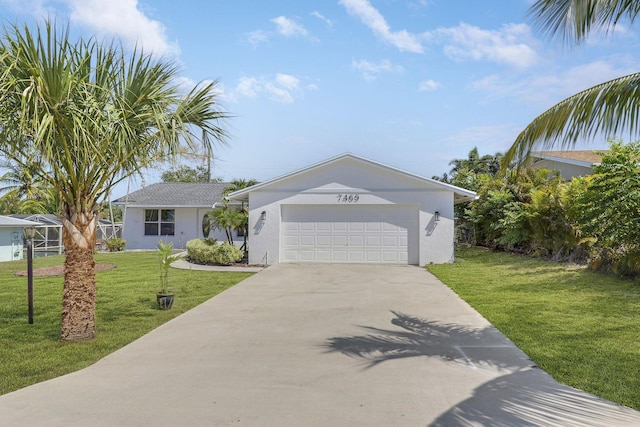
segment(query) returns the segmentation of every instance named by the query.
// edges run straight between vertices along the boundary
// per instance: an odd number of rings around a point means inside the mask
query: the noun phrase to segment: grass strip
[[[158,310],[154,295],[159,289],[160,260],[157,252],[125,252],[96,255],[96,262],[116,264],[117,268],[97,272],[96,338],[88,342],[70,343],[59,340],[60,333],[63,280],[62,276],[44,277],[34,277],[34,324],[28,325],[27,294],[27,277],[15,276],[14,272],[26,269],[26,261],[0,262],[0,362],[0,395],[89,366],[101,358],[133,341],[162,324],[209,299],[248,277],[251,273],[214,272],[171,269],[169,273],[169,287],[176,292],[176,300],[171,310]],[[34,259],[34,268],[61,265],[64,261],[63,255]]]
[[[578,266],[554,263],[523,256],[491,251],[481,248],[460,248],[457,253],[457,260],[454,264],[430,265],[429,270],[433,273],[506,335],[537,364],[560,382],[624,405],[640,410],[640,341],[638,337],[640,330],[640,285],[636,282],[591,272]]]

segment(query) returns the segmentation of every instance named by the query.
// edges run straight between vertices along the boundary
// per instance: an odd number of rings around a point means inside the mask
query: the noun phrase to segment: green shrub
[[[111,238],[106,241],[107,249],[108,247],[109,252],[116,252],[123,251],[125,247],[126,242],[127,241],[121,238]]]
[[[195,239],[187,242],[187,252],[189,257],[193,262],[205,264],[217,264],[228,265],[241,260],[243,256],[243,252],[232,245],[228,243],[216,244],[214,239]]]

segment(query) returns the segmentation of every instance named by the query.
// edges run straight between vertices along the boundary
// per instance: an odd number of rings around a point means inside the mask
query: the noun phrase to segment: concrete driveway
[[[421,268],[409,266],[331,265],[274,265],[83,370],[0,397],[0,425],[5,426],[461,426],[482,425],[503,426],[640,425],[640,414],[557,383],[535,366],[513,344],[433,276]]]

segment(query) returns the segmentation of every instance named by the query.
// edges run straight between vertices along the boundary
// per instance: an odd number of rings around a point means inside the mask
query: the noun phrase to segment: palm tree
[[[258,181],[254,179],[234,179],[225,187],[222,195],[223,197],[223,202],[225,205],[229,202],[227,197],[230,193],[244,189],[252,186],[258,184]],[[241,214],[240,217],[242,221],[239,228],[243,229],[243,244],[240,249],[241,250],[245,251],[245,256],[247,249],[248,227],[248,210],[243,200],[240,210]]]
[[[216,82],[198,85],[186,94],[179,91],[178,68],[174,62],[156,58],[137,49],[128,55],[119,44],[104,44],[94,38],[71,40],[68,25],[60,28],[54,23],[47,21],[32,31],[27,27],[11,26],[0,38],[0,154],[21,167],[33,167],[46,185],[55,189],[60,200],[60,218],[63,224],[63,242],[66,255],[62,315],[61,338],[69,341],[89,339],[95,337],[95,267],[94,252],[99,204],[116,184],[141,171],[153,160],[173,158],[185,146],[194,150],[200,148],[200,134],[202,130],[216,141],[225,142],[226,133],[219,123],[229,117],[216,106]]]
[[[503,165],[507,165],[513,160],[518,164],[522,163],[536,146],[547,148],[558,146],[563,149],[574,147],[579,140],[592,138],[601,134],[615,135],[622,131],[628,132],[633,135],[638,133],[638,119],[640,115],[640,73],[634,73],[598,85],[583,91],[560,102],[538,116],[519,134],[514,143],[504,156]],[[560,35],[568,43],[579,43],[585,40],[589,33],[596,29],[613,30],[622,19],[633,23],[640,10],[640,0],[537,0],[528,11],[536,25],[551,36]]]
[[[212,210],[207,215],[211,226],[217,229],[224,230],[229,244],[233,245],[233,230],[236,229],[241,228],[247,220],[247,214],[240,210],[235,209],[226,204]]]
[[[16,198],[22,201],[37,200],[46,197],[46,188],[44,188],[42,181],[38,176],[38,169],[31,165],[21,165],[7,161],[0,163],[0,168],[7,170],[4,174],[0,176],[0,197]]]

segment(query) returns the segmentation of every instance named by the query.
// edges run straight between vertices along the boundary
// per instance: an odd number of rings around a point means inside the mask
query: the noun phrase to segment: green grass
[[[69,343],[60,341],[61,310],[63,277],[34,277],[34,324],[28,325],[27,288],[27,277],[15,276],[13,272],[26,269],[26,261],[0,262],[0,395],[17,389],[83,368],[136,339],[165,322],[194,307],[248,277],[252,273],[225,273],[171,269],[169,273],[170,288],[175,291],[177,297],[171,310],[158,310],[154,292],[159,290],[159,258],[156,252],[126,252],[109,254],[97,254],[96,262],[117,264],[117,268],[97,273],[97,298],[96,321],[97,337],[89,342]],[[34,259],[34,268],[56,265],[64,263],[63,256]]]
[[[640,409],[640,285],[634,282],[591,272],[575,266],[552,263],[528,257],[496,252],[478,248],[459,249],[455,264],[428,266],[431,271],[505,334],[537,364],[559,381],[629,407]]]

